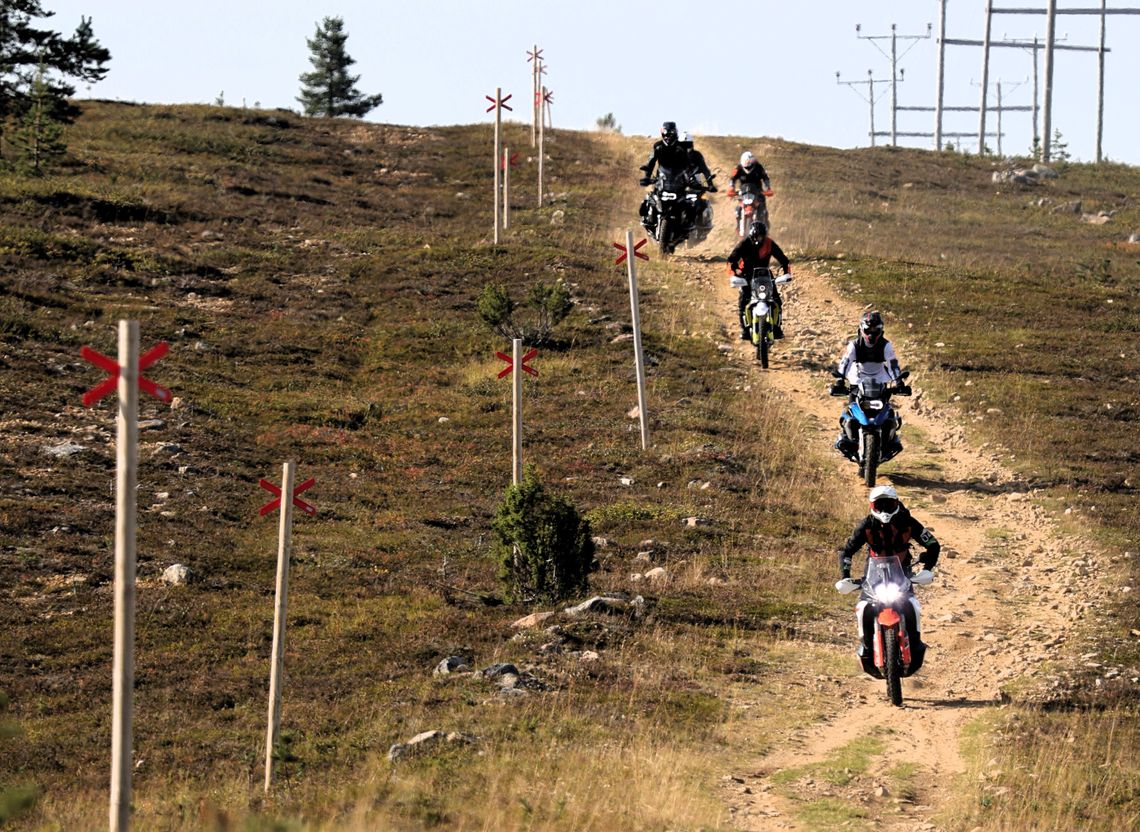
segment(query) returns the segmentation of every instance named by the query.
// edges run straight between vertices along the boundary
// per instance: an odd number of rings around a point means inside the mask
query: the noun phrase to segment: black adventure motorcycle
[[[655,181],[647,177],[640,178],[642,186],[653,184],[653,190],[646,195],[640,208],[641,221],[648,233],[657,243],[662,254],[671,254],[678,244],[686,241],[692,236],[703,239],[711,228],[711,207],[700,196],[709,189],[700,183],[687,171],[660,167]]]

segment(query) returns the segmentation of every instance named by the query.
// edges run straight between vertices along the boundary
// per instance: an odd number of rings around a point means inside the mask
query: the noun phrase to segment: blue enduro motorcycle
[[[839,450],[849,459],[859,465],[859,473],[868,487],[874,487],[879,465],[895,457],[903,450],[897,434],[903,420],[889,403],[893,395],[911,396],[911,388],[903,382],[909,375],[909,371],[903,371],[895,382],[885,383],[869,378],[861,379],[854,385],[849,384],[833,370],[838,379],[831,389],[831,395],[849,397],[849,401],[840,418],[841,435]]]

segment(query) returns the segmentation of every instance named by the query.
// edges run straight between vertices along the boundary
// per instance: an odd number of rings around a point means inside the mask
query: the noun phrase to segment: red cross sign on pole
[[[534,376],[539,376],[537,369],[530,367],[525,363],[536,357],[538,350],[533,348],[522,356],[520,363],[522,370]],[[514,368],[512,357],[500,352],[496,352],[497,357],[507,362],[508,366],[498,373],[498,378],[502,378],[510,374]]]
[[[509,159],[509,163],[510,167],[514,167],[518,166],[519,152],[510,154]],[[502,169],[506,171],[508,160],[504,152]]]
[[[311,516],[315,516],[317,512],[315,507],[298,498],[298,494],[312,487],[316,483],[315,478],[311,478],[292,489],[292,504]],[[282,489],[265,479],[261,479],[259,483],[260,487],[275,495],[274,499],[262,506],[259,511],[259,515],[263,516],[279,507],[281,502]]]
[[[486,112],[490,112],[496,108],[496,106],[513,112],[513,108],[506,103],[507,101],[511,99],[513,94],[508,94],[507,96],[497,99],[488,95],[484,97],[491,102],[491,106],[486,108]]]
[[[91,406],[116,389],[121,372],[120,365],[113,359],[98,352],[84,345],[81,349],[81,357],[89,363],[109,373],[109,377],[85,393],[82,399],[84,406]],[[138,380],[138,388],[169,404],[173,397],[171,391],[142,376],[141,371],[149,367],[165,356],[169,349],[168,342],[159,342],[156,346],[139,357],[138,364],[139,373]]]
[[[648,255],[639,250],[647,243],[647,239],[642,240],[633,246],[634,257],[648,261],[649,259]],[[620,264],[627,259],[628,253],[626,246],[613,242],[613,247],[621,251],[621,255],[615,259],[615,264]]]

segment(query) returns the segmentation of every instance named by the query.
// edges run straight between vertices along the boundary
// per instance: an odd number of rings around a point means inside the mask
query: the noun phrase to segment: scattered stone
[[[173,564],[165,569],[161,577],[162,581],[172,586],[178,586],[185,585],[190,579],[192,573],[188,566],[181,564]]]
[[[159,419],[154,419],[142,420],[138,422],[137,427],[139,431],[162,429],[166,424],[165,420]]]
[[[582,652],[578,660],[582,663],[593,663],[600,660],[600,655],[595,651],[590,650]]]
[[[634,340],[634,337],[632,333],[623,333],[614,337],[610,342],[612,344],[626,342]]]
[[[508,675],[519,676],[520,672],[515,664],[509,663],[495,663],[481,670],[480,673],[483,677],[493,679]]]
[[[1032,171],[1037,174],[1040,178],[1047,179],[1054,179],[1058,178],[1058,173],[1052,168],[1041,163],[1037,163],[1032,166]]]
[[[1108,223],[1112,219],[1110,215],[1102,211],[1097,214],[1082,214],[1081,218],[1083,222],[1096,225],[1102,225]]]
[[[626,477],[622,476],[620,480],[621,485],[625,487],[631,487],[634,483],[634,479],[630,477]]]
[[[647,580],[654,581],[666,581],[670,578],[666,569],[662,567],[656,567],[645,572],[644,576]]]
[[[86,450],[85,446],[70,442],[64,442],[54,446],[47,446],[42,449],[42,453],[59,458],[67,458]]]
[[[1058,205],[1053,210],[1054,213],[1066,213],[1081,214],[1084,206],[1080,200],[1063,203]]]
[[[640,419],[640,406],[635,406],[627,412],[627,417],[630,419]]]
[[[636,554],[634,558],[634,562],[651,562],[652,558],[652,551],[641,551]]]
[[[1133,232],[1128,238],[1127,242],[1133,244],[1140,244],[1140,232]]]
[[[551,225],[559,226],[564,224],[565,220],[565,212],[561,208],[552,213],[550,221]]]
[[[469,658],[464,656],[449,656],[441,661],[433,670],[433,675],[438,676],[448,675],[453,673],[468,672],[471,670]]]
[[[875,790],[876,796],[881,798],[886,797],[890,794],[888,789],[884,785],[879,785]]]
[[[451,422],[450,421],[449,417],[444,416],[440,416],[437,420],[439,424],[445,424],[449,422]]]
[[[151,456],[156,456],[165,455],[174,456],[183,452],[182,447],[175,443],[160,443],[152,449]]]
[[[416,735],[406,742],[393,744],[389,749],[388,758],[391,763],[422,753],[439,744],[472,744],[476,738],[470,735],[457,732],[445,732],[437,730],[429,730]]]
[[[629,612],[639,613],[644,607],[645,600],[639,595],[630,600],[629,594],[616,592],[593,597],[577,605],[566,607],[563,612],[567,615],[573,617],[589,612],[602,612],[616,614],[623,614]]]
[[[512,628],[521,629],[539,626],[550,618],[558,614],[554,611],[542,611],[533,613],[518,619],[511,624]]]
[[[595,548],[601,549],[609,547],[610,541],[604,537],[596,536],[592,538]]]
[[[711,525],[712,521],[708,519],[694,516],[681,519],[682,524],[689,528],[693,528]]]

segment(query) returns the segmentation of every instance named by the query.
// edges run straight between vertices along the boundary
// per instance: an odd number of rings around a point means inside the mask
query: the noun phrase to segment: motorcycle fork
[[[877,624],[874,635],[874,663],[880,670],[884,670],[886,661],[883,649],[883,641],[882,632],[885,627],[890,627],[896,629],[899,636],[900,658],[904,666],[909,666],[911,662],[911,654],[907,629],[903,618],[893,607],[879,611],[877,618]]]

